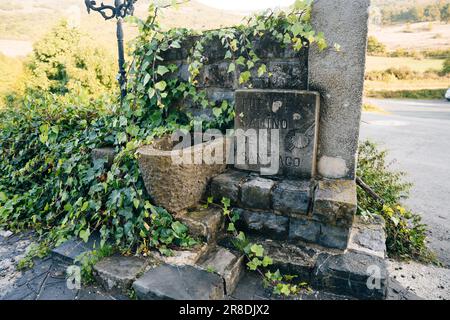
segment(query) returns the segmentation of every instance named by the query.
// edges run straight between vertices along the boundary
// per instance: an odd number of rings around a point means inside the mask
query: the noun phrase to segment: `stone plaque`
[[[287,90],[256,90],[236,90],[236,115],[235,119],[236,139],[236,151],[235,167],[243,170],[256,171],[266,175],[283,175],[292,178],[310,178],[315,175],[316,165],[317,138],[320,98],[318,92]],[[256,131],[258,142],[253,138]],[[257,148],[257,157],[253,156]],[[266,148],[268,156],[264,156]],[[241,146],[244,140],[245,146]]]

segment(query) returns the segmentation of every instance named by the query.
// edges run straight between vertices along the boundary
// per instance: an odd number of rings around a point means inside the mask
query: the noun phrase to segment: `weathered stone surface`
[[[286,239],[288,235],[289,222],[289,218],[283,216],[277,215],[271,212],[258,212],[246,210],[242,210],[236,209],[239,214],[241,219],[239,223],[243,225],[242,227],[254,234],[265,235],[272,239]]]
[[[76,258],[82,254],[90,251],[95,250],[100,248],[100,236],[97,234],[93,234],[89,239],[87,243],[86,243],[80,239],[72,239],[68,240],[59,246],[55,248],[51,251],[52,258],[59,261],[70,264],[73,264]]]
[[[172,151],[173,145],[169,137],[158,141],[151,145],[143,147],[138,150],[139,158],[139,167],[144,180],[147,191],[157,205],[161,206],[172,212],[178,212],[196,206],[201,200],[211,179],[225,171],[226,165],[225,139],[217,139],[211,142],[202,144],[176,151]],[[219,162],[221,164],[208,164],[204,163],[203,151],[207,148],[217,149],[221,148],[223,157]],[[173,156],[178,160],[185,159],[181,164],[174,163]],[[196,159],[200,159],[199,164],[196,164]]]
[[[212,273],[190,266],[174,266],[164,264],[147,271],[144,275],[134,282],[133,287],[139,299],[144,300],[218,300],[224,298],[224,291],[223,280],[218,274]]]
[[[285,274],[297,275],[299,277],[298,281],[305,281],[310,283],[311,274],[314,268],[317,259],[321,251],[315,248],[300,244],[290,244],[284,241],[278,241],[266,240],[259,243],[263,246],[267,253],[273,260],[273,267],[280,270]]]
[[[246,170],[262,172],[269,169],[271,175],[283,174],[293,178],[310,178],[315,175],[316,167],[316,155],[317,145],[316,141],[319,110],[319,96],[316,92],[287,90],[236,90],[236,110],[235,129],[241,129],[248,133],[255,129],[257,134],[266,133],[268,139],[258,139],[257,143],[255,139],[247,138],[246,142],[245,155],[244,148],[238,148],[244,137],[238,132],[236,136],[238,151],[236,168]],[[250,146],[256,146],[256,144],[266,144],[270,163],[264,163],[259,156],[255,162],[256,156],[249,153],[248,149],[254,149]],[[270,141],[275,129],[279,130],[279,140]],[[246,159],[245,163],[239,163],[242,159]]]
[[[309,73],[310,89],[320,92],[322,98],[320,116],[319,148],[318,161],[318,173],[325,178],[355,178],[356,162],[363,90],[368,27],[368,20],[370,0],[358,0],[354,1],[342,0],[333,1],[327,0],[318,0],[313,2],[311,21],[313,29],[323,33],[330,46],[321,53],[316,46],[312,46],[309,53]],[[335,42],[342,48],[339,52],[332,47]]]
[[[330,180],[326,181],[319,181],[314,195],[313,214],[313,219],[314,219],[328,225],[336,225],[344,227],[349,227],[352,225],[354,216],[356,214],[357,206],[356,183],[350,180]]]
[[[388,287],[386,300],[393,300],[397,301],[402,300],[400,301],[408,300],[412,300],[416,301],[423,300],[425,300],[404,287],[396,280],[392,278],[390,278]]]
[[[271,191],[275,184],[273,180],[256,177],[244,183],[241,188],[241,201],[244,206],[248,208],[261,209],[267,209],[271,208]]]
[[[269,87],[273,89],[281,89],[302,90],[306,90],[307,86],[307,76],[308,72],[307,68],[296,60],[290,61],[270,61],[268,64],[268,70],[272,75],[269,79]]]
[[[224,197],[230,199],[231,203],[235,204],[239,203],[240,191],[240,187],[246,180],[248,176],[248,173],[234,170],[231,170],[212,179],[210,187],[210,195],[214,197],[216,200],[220,200]]]
[[[317,243],[325,247],[330,248],[345,250],[348,244],[350,232],[350,227],[344,227],[336,226],[325,224],[320,224],[320,234]]]
[[[225,293],[230,296],[234,291],[240,279],[243,272],[244,266],[244,256],[242,255],[236,254],[222,247],[217,247],[209,253],[200,263],[201,267],[210,272],[214,272],[222,276],[225,282]]]
[[[100,159],[103,159],[107,161],[106,165],[108,166],[106,167],[111,167],[113,163],[114,159],[116,155],[115,149],[111,147],[106,147],[104,148],[99,148],[93,149],[91,154],[93,161]]]
[[[274,210],[278,211],[282,213],[290,215],[293,214],[307,215],[310,206],[311,200],[311,185],[310,181],[296,181],[282,180],[274,189],[272,193],[272,201]]]
[[[130,288],[133,282],[145,269],[149,261],[135,256],[128,257],[122,256],[112,256],[104,259],[97,263],[94,267],[94,275],[98,282],[107,290],[114,290],[125,291]]]
[[[386,241],[385,222],[383,218],[377,215],[373,218],[366,218],[358,216],[355,219],[350,235],[350,240],[348,245],[348,249],[351,250],[377,256],[384,259],[386,255]]]
[[[202,245],[198,245],[188,250],[173,250],[173,254],[171,256],[167,256],[163,255],[158,252],[154,252],[153,255],[154,257],[164,263],[177,266],[194,265],[209,251],[209,247],[206,243]]]
[[[219,231],[223,228],[223,214],[221,209],[215,207],[205,208],[199,207],[177,215],[176,214],[175,218],[186,225],[189,229],[189,234],[193,236],[201,239],[209,243],[215,240]]]
[[[297,240],[304,241],[312,243],[318,243],[319,238],[321,230],[321,225],[317,222],[310,219],[304,218],[290,218],[289,235],[289,240]]]
[[[384,259],[375,256],[352,252],[347,252],[346,254],[334,255],[323,254],[318,257],[312,278],[314,286],[319,289],[323,288],[332,292],[352,296],[361,299],[384,299],[386,296],[388,281],[388,273]]]
[[[13,232],[12,232],[8,230],[0,230],[0,237],[2,237],[6,239],[7,238],[8,238],[13,235]]]

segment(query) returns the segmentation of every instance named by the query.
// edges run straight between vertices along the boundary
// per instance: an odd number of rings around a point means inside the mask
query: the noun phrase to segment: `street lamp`
[[[133,15],[134,11],[134,5],[137,0],[114,0],[114,5],[106,5],[102,2],[97,6],[97,1],[91,0],[85,0],[86,7],[89,14],[91,10],[99,12],[105,20],[109,20],[115,18],[117,19],[117,32],[118,52],[118,56],[119,72],[118,79],[120,86],[121,92],[121,96],[122,102],[127,93],[126,88],[127,79],[124,64],[125,64],[124,49],[123,25],[123,20],[126,16]]]

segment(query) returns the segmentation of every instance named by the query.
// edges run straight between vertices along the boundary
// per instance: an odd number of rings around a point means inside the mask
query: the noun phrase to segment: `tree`
[[[109,92],[114,88],[115,84],[114,59],[106,50],[95,44],[93,40],[86,35],[82,34],[78,29],[69,27],[66,21],[62,21],[48,34],[34,45],[34,49],[31,57],[27,64],[25,90],[30,91],[47,91],[54,94],[63,95],[73,90],[77,92],[82,91],[88,95],[96,96]]]
[[[377,38],[373,36],[369,36],[368,41],[368,47],[367,52],[370,54],[377,55],[381,55],[386,53],[386,47],[383,43],[379,42]]]

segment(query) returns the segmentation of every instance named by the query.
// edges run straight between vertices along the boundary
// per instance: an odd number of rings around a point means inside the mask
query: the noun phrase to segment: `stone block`
[[[296,241],[305,241],[311,243],[318,243],[319,237],[320,237],[321,227],[320,223],[317,222],[310,219],[304,218],[291,218],[289,228],[289,239]]]
[[[80,239],[70,239],[63,243],[59,246],[55,248],[51,251],[51,255],[53,259],[67,264],[74,264],[76,258],[85,253],[91,251],[100,249],[100,236],[95,232],[89,239],[87,243]]]
[[[230,199],[231,203],[235,204],[239,203],[240,192],[240,188],[241,184],[245,182],[248,177],[248,173],[239,171],[232,170],[213,178],[210,187],[210,195],[214,197],[216,201],[220,201],[224,197]]]
[[[199,207],[180,214],[175,215],[175,218],[184,224],[189,228],[189,234],[195,237],[205,241],[209,243],[216,239],[218,232],[222,229],[224,220],[222,210],[219,208],[214,207],[206,208]]]
[[[269,212],[258,212],[246,210],[238,210],[241,219],[239,224],[243,224],[243,227],[251,233],[259,235],[264,235],[272,239],[286,239],[288,235],[289,222],[289,218],[282,216]]]
[[[375,256],[352,252],[348,252],[340,255],[334,255],[322,254],[318,257],[312,278],[314,287],[319,289],[325,289],[335,293],[352,296],[361,299],[383,299],[386,297],[388,282],[388,273],[385,260]]]
[[[129,289],[138,276],[143,273],[148,263],[146,260],[139,257],[133,256],[128,257],[122,256],[112,256],[104,259],[97,263],[94,267],[94,275],[98,282],[107,290],[117,290],[124,292]]]
[[[242,129],[236,133],[237,151],[237,162],[235,167],[239,169],[259,172],[263,174],[277,175],[285,175],[292,179],[299,178],[309,179],[315,175],[316,165],[317,136],[319,108],[319,96],[316,92],[287,90],[236,90],[236,110],[235,129]],[[261,155],[257,156],[249,153],[258,143],[259,151],[265,155],[261,145],[267,145],[268,163],[261,161]],[[245,148],[239,146],[245,142]],[[250,133],[257,133],[253,138]],[[277,132],[279,137],[276,139]]]
[[[343,227],[349,227],[352,225],[354,216],[357,210],[357,206],[356,183],[351,180],[330,180],[328,181],[319,181],[319,182],[315,191],[313,209],[313,219],[321,222],[326,225],[337,225]]]
[[[224,279],[225,285],[225,291],[227,295],[231,295],[234,291],[238,283],[241,278],[244,268],[244,256],[239,254],[234,253],[229,250],[222,247],[217,247],[210,252],[200,264],[201,267],[210,272],[214,272],[220,275]]]
[[[271,193],[272,189],[275,185],[275,182],[273,180],[256,177],[244,183],[241,188],[241,201],[243,205],[247,208],[257,209],[261,209],[266,210],[271,208]]]
[[[103,148],[97,148],[92,150],[91,155],[93,161],[101,159],[106,161],[106,165],[109,169],[112,166],[114,159],[116,155],[115,149],[111,147],[107,147]]]
[[[205,65],[200,71],[198,78],[198,86],[202,88],[213,87],[219,87],[229,89],[236,89],[237,85],[236,82],[236,78],[234,73],[228,73],[229,65],[231,63],[223,61],[224,62],[219,62]]]
[[[348,244],[350,232],[350,227],[342,227],[325,224],[320,224],[320,234],[317,243],[325,247],[330,248],[342,250],[346,249]]]
[[[273,189],[272,196],[273,209],[282,213],[290,215],[293,214],[308,215],[309,209],[311,202],[311,185],[310,181],[297,181],[283,180]]]
[[[207,244],[200,244],[196,246],[185,250],[172,250],[172,255],[170,256],[163,255],[158,252],[154,252],[153,255],[156,259],[164,263],[176,266],[194,265],[207,253],[210,248]]]
[[[348,249],[351,250],[377,256],[381,258],[386,258],[386,241],[385,222],[383,218],[377,215],[372,218],[356,216],[350,234],[350,238],[348,246]]]
[[[308,69],[298,62],[299,61],[270,61],[268,65],[268,70],[272,75],[269,79],[269,84],[270,88],[275,89],[306,90],[308,85],[307,78],[308,73]]]
[[[224,286],[222,277],[215,273],[211,273],[191,266],[175,266],[163,264],[146,272],[143,276],[138,279],[133,283],[133,287],[139,300],[217,300],[224,299]]]
[[[318,165],[318,173],[325,178],[339,178],[354,179],[356,171],[356,159],[360,124],[365,68],[370,0],[357,0],[353,1],[343,0],[319,0],[313,2],[311,17],[311,23],[314,29],[323,33],[330,47],[321,52],[316,45],[312,45],[309,52],[309,60],[308,64],[310,89],[320,92],[322,98],[321,102]],[[334,42],[340,45],[340,51],[334,49]]]

